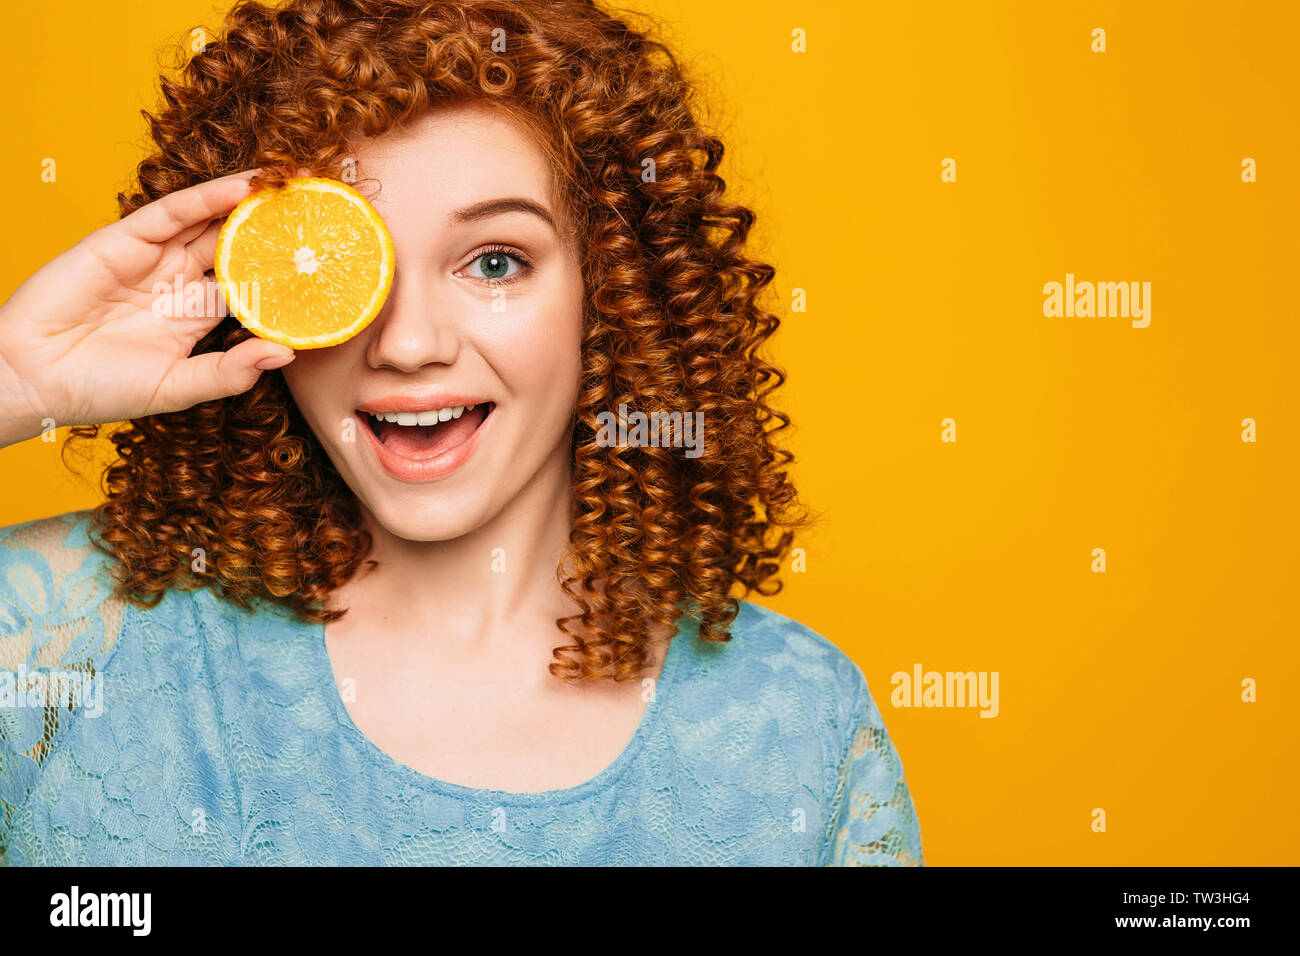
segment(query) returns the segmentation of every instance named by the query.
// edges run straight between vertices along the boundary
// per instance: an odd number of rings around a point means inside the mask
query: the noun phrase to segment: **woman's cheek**
[[[514,396],[534,395],[543,390],[549,393],[575,388],[580,366],[581,328],[579,305],[566,304],[517,312],[514,321],[502,326],[501,333],[491,344],[494,364]]]
[[[339,433],[342,422],[331,422],[330,417],[345,414],[338,405],[344,396],[339,384],[348,380],[344,373],[346,362],[340,362],[330,349],[317,350],[299,350],[293,362],[284,368],[284,379],[293,400],[301,413],[323,444],[328,444],[328,436]]]

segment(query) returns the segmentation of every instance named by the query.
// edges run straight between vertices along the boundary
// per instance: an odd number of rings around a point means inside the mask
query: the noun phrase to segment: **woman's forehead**
[[[522,196],[547,209],[551,206],[552,171],[546,157],[523,126],[515,122],[506,111],[480,106],[437,108],[404,125],[357,142],[352,152],[357,180],[377,181],[379,187],[371,201],[396,207],[418,208],[423,215],[438,211],[449,215],[456,209],[480,200],[506,196]]]

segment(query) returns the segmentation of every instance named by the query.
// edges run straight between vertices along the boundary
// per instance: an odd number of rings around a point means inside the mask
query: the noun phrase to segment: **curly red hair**
[[[560,582],[582,611],[556,623],[571,643],[554,649],[556,677],[634,679],[651,663],[651,634],[692,616],[704,641],[727,641],[741,595],[780,591],[779,567],[804,517],[786,469],[793,457],[773,440],[790,420],[767,403],[785,375],[757,354],[780,321],[756,303],[775,271],[743,252],[755,214],[723,197],[722,141],[701,129],[684,69],[666,46],[586,0],[296,0],[277,7],[246,0],[232,8],[218,36],[160,85],[165,105],[146,116],[157,151],[137,165],[138,188],[118,195],[121,216],[184,186],[256,166],[274,183],[300,169],[327,176],[343,167],[354,133],[376,136],[432,107],[478,100],[506,109],[535,133],[555,167],[557,192],[583,240],[584,322],[580,392],[574,415],[571,552]],[[323,598],[359,570],[372,546],[358,504],[295,407],[279,372],[271,372],[245,393],[169,414],[134,419],[110,435],[119,457],[103,474],[106,499],[93,513],[100,546],[117,558],[118,593],[141,606],[154,607],[168,587],[208,587],[245,608],[256,597],[287,605],[303,620],[328,623],[347,612],[324,609]],[[687,409],[704,413],[710,437],[703,456],[692,459],[669,447],[606,447],[599,442],[600,415],[624,403],[635,409]],[[199,343],[196,353],[229,347],[250,334],[228,316]],[[97,436],[94,425],[73,428],[69,441]],[[205,568],[192,567],[193,548],[206,549]]]

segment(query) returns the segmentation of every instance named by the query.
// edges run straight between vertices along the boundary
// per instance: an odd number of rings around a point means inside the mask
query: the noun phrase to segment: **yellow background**
[[[708,88],[712,120],[729,146],[722,173],[759,215],[758,252],[778,267],[774,301],[787,320],[774,354],[792,376],[783,400],[796,422],[797,480],[822,523],[806,542],[807,566],[770,605],[838,642],[861,664],[905,763],[930,864],[1300,864],[1297,812],[1296,594],[1297,302],[1300,5],[1291,3],[714,1],[626,0],[666,21],[667,35]],[[138,0],[127,5],[74,2],[7,9],[0,70],[0,180],[7,184],[0,295],[88,231],[115,218],[114,193],[125,185],[145,143],[139,108],[151,106],[165,42],[219,22],[223,3]],[[97,493],[64,472],[55,445],[34,440],[1,452],[0,525],[92,505]],[[1152,282],[1152,324],[1139,330],[1123,319],[1044,318],[1042,285],[1070,272],[1080,280]],[[974,709],[893,709],[890,676],[920,663],[927,670],[1000,672],[1000,715],[982,720]],[[42,158],[58,160],[58,183],[40,182]],[[1242,158],[1258,161],[1258,183],[1241,182]],[[808,311],[790,314],[791,289],[805,289]],[[1092,548],[1107,549],[1107,573],[1092,573]],[[1240,441],[1245,417],[1258,421],[1258,443]],[[1241,702],[1242,679],[1258,682],[1258,702]],[[956,159],[957,182],[940,182],[943,158]],[[956,421],[957,443],[940,442],[941,420]],[[791,52],[793,29],[807,31],[807,53]],[[1107,52],[1090,51],[1095,27],[1107,30]],[[1092,809],[1106,809],[1107,832],[1092,832]]]

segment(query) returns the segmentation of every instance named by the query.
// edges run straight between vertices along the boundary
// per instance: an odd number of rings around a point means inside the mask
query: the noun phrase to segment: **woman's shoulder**
[[[0,812],[0,854],[9,851],[9,825],[35,786],[57,742],[82,715],[99,716],[103,705],[102,672],[116,649],[125,604],[114,597],[108,557],[90,541],[91,511],[75,511],[0,527]]]
[[[731,626],[731,640],[723,642],[705,642],[691,635],[680,652],[677,677],[684,685],[678,695],[682,709],[697,715],[730,708],[733,717],[751,727],[758,716],[782,737],[815,735],[822,741],[827,761],[841,756],[864,713],[879,721],[864,675],[858,665],[831,640],[797,620],[748,601],[741,601],[739,611]]]
[[[198,643],[209,653],[228,652],[238,629],[238,616],[267,612],[276,619],[287,615],[283,608],[261,601],[244,610],[217,596],[209,587],[168,587],[149,605],[134,603],[116,592],[119,561],[110,547],[100,545],[92,510],[86,509],[0,527],[0,672],[60,669],[114,674],[139,683],[194,680],[193,667],[200,659]]]
[[[25,764],[15,754],[30,758],[29,774],[60,744],[72,727],[97,714],[105,685],[111,684],[114,702],[126,713],[130,701],[150,702],[150,688],[175,681],[186,662],[196,659],[192,638],[198,630],[193,595],[168,591],[144,614],[132,614],[132,605],[117,592],[116,569],[119,563],[111,548],[98,545],[93,514],[88,508],[0,527],[0,719],[0,800],[7,802],[13,797],[15,767]]]
[[[112,652],[120,632],[125,602],[114,594],[114,581],[111,574],[112,557],[92,543],[92,512],[88,508],[0,527],[0,668],[12,670],[79,665],[100,668]]]
[[[749,602],[742,602],[729,642],[711,644],[694,639],[687,644],[672,692],[673,751],[707,769],[710,777],[799,809],[802,794],[816,794],[818,809],[808,811],[807,824],[821,835],[819,861],[839,865],[923,865],[920,827],[900,759],[859,666],[832,641],[798,621]]]
[[[700,676],[722,681],[742,687],[769,687],[806,691],[833,699],[853,698],[865,688],[865,679],[859,666],[832,640],[797,620],[749,601],[740,601],[738,613],[730,628],[731,640],[715,643],[692,639],[690,646],[691,670]]]

